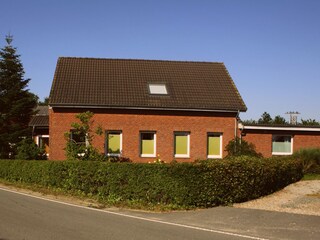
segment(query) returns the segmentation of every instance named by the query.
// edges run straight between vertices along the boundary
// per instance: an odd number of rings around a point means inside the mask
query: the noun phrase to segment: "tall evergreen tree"
[[[16,48],[11,46],[12,36],[7,36],[6,39],[7,44],[4,48],[0,49],[0,158],[8,158],[10,152],[14,151],[14,146],[22,139],[20,138],[28,135],[28,124],[37,102],[37,97],[27,89],[30,79],[25,79],[24,76],[25,72],[22,64],[20,60],[20,56],[16,52]]]

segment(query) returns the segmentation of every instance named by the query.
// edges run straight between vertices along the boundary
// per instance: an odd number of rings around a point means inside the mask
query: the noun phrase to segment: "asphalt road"
[[[151,213],[117,210],[100,210],[65,204],[9,191],[0,189],[0,240],[33,240],[66,239],[71,240],[92,239],[96,240],[105,239],[137,239],[141,240],[148,239],[154,240],[163,239],[222,239],[319,239],[320,233],[319,227],[320,223],[320,217],[271,212],[258,210],[238,209],[225,207],[196,211],[165,213]]]

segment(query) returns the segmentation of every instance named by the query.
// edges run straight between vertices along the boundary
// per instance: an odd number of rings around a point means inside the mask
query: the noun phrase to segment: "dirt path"
[[[320,180],[314,180],[310,181],[302,181],[292,184],[281,190],[275,193],[258,199],[243,203],[238,204],[234,204],[234,207],[241,208],[246,208],[267,210],[294,213],[300,214],[315,215],[320,216]]]

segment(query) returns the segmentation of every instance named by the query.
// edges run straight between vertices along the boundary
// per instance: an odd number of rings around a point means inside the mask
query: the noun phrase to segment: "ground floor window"
[[[272,154],[275,155],[288,155],[292,154],[292,150],[293,146],[292,136],[284,135],[273,135],[272,138]]]
[[[41,148],[45,148],[49,146],[49,135],[40,135],[38,136],[37,137],[37,145]]]
[[[118,156],[121,154],[122,150],[122,132],[120,131],[107,131],[106,134],[106,155],[113,156]]]
[[[36,144],[40,147],[38,148],[44,149],[47,155],[48,155],[49,151],[49,135],[38,135],[36,138]]]
[[[174,157],[179,158],[191,157],[190,156],[190,133],[188,132],[175,132],[174,135]]]
[[[140,153],[141,157],[155,157],[156,155],[156,133],[154,132],[140,132]]]
[[[78,145],[85,146],[87,146],[88,143],[87,142],[86,135],[83,133],[81,133],[75,130],[71,130],[70,135],[70,141],[72,141]]]
[[[207,136],[207,158],[222,158],[222,134],[220,133],[208,133]]]

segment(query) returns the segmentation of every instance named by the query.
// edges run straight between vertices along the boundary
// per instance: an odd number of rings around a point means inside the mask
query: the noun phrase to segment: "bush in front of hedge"
[[[230,159],[202,161],[195,163],[155,164],[127,163],[111,163],[87,161],[36,161],[4,160],[0,161],[0,178],[12,182],[20,182],[30,184],[36,184],[44,187],[57,188],[69,192],[76,192],[88,196],[94,196],[105,202],[113,203],[120,202],[138,202],[143,204],[154,205],[158,204],[178,206],[187,208],[194,207],[208,207],[245,201],[269,194],[301,179],[302,175],[302,168],[301,163],[291,158],[275,158],[265,159],[249,157],[238,157]]]

